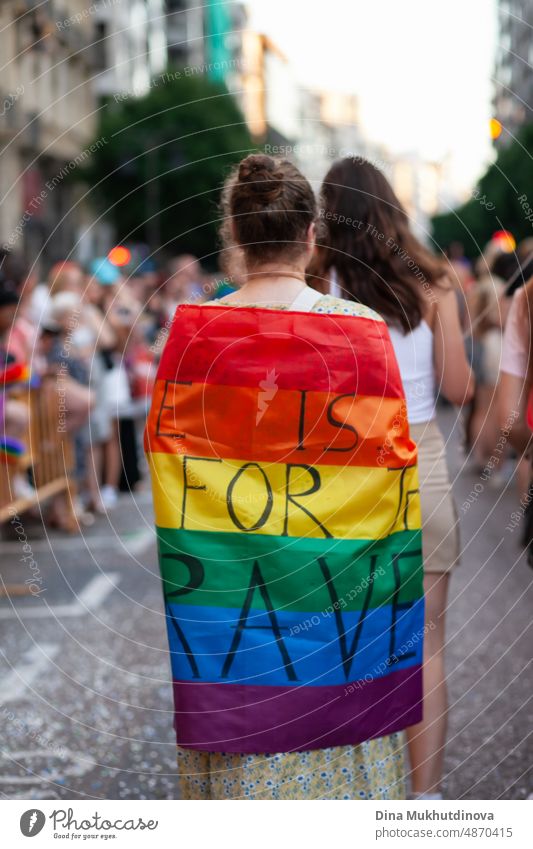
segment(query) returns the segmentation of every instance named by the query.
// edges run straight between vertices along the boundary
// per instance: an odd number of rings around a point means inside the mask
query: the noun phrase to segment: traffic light
[[[499,120],[493,117],[490,120],[489,124],[491,139],[494,140],[498,139],[501,134],[503,130],[503,126]]]

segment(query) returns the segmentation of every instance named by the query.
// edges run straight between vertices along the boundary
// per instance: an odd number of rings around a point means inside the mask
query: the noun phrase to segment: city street
[[[0,732],[2,736],[0,792],[1,798],[50,799],[160,799],[175,798],[175,747],[166,637],[149,494],[147,489],[134,497],[122,495],[118,507],[79,536],[69,537],[51,531],[47,537],[39,520],[22,517],[23,528],[42,579],[40,595],[23,594],[0,598],[0,668],[3,684],[0,700]],[[506,530],[519,499],[514,481],[486,480],[470,464],[456,477],[464,461],[460,448],[459,427],[449,409],[441,415],[461,522],[463,561],[452,579],[449,613],[447,663],[449,672],[451,712],[444,786],[445,799],[521,799],[533,791],[533,773],[525,771],[533,761],[531,682],[530,658],[533,637],[531,572],[519,547],[520,525],[515,531]],[[0,546],[3,583],[20,586],[36,575],[22,558],[24,541],[9,527]]]

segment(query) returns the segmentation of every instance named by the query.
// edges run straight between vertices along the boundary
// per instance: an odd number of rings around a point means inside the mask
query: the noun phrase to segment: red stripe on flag
[[[274,380],[280,389],[295,389],[401,398],[404,394],[398,367],[386,323],[362,317],[331,314],[317,314],[252,308],[216,307],[186,305],[178,307],[158,371],[157,379],[258,387],[264,380]]]

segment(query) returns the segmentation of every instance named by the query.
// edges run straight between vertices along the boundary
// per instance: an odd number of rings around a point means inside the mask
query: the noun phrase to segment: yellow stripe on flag
[[[148,456],[152,475],[156,525],[162,528],[182,528],[187,530],[243,532],[295,537],[306,536],[323,538],[376,539],[398,531],[419,529],[421,524],[417,471],[416,467],[397,469],[326,465],[308,466],[295,464],[263,463],[227,459],[190,457],[182,454],[155,453]]]

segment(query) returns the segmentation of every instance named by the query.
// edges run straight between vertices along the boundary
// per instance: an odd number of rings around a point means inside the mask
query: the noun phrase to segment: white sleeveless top
[[[405,336],[401,331],[389,326],[389,332],[399,366],[405,393],[407,407],[408,419],[411,424],[418,424],[432,420],[435,416],[436,394],[436,386],[433,355],[434,344],[433,333],[426,321],[422,320],[415,330]],[[344,297],[334,268],[330,274],[330,292],[337,297]]]
[[[398,362],[406,397],[408,419],[411,424],[418,424],[432,420],[435,416],[436,391],[433,352],[434,343],[432,331],[426,321],[422,320],[420,324],[410,333],[406,335],[396,328],[389,327],[389,332]]]

